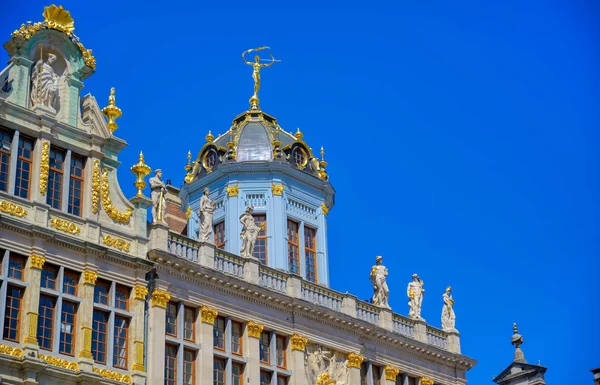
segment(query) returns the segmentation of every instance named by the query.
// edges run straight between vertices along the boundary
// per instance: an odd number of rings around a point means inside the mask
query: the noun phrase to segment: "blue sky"
[[[260,96],[262,109],[276,117],[288,132],[300,127],[313,150],[324,145],[331,180],[337,190],[336,205],[329,215],[329,243],[332,288],[367,298],[373,293],[367,276],[376,255],[382,255],[390,273],[391,305],[398,313],[407,314],[406,285],[415,271],[425,280],[424,316],[431,324],[440,326],[441,296],[447,284],[453,286],[463,353],[480,361],[467,377],[470,384],[487,384],[512,361],[512,322],[517,322],[525,339],[523,349],[529,362],[548,366],[547,382],[557,384],[592,383],[591,368],[599,366],[600,318],[598,167],[600,11],[594,1],[506,1],[498,2],[398,2],[363,4],[361,8],[349,4],[299,3],[285,8],[279,3],[227,2],[226,6],[171,2],[62,2],[75,18],[76,33],[97,58],[97,73],[86,81],[84,93],[91,92],[104,107],[111,86],[117,88],[117,104],[124,110],[116,135],[130,143],[120,156],[124,166],[118,175],[126,195],[134,196],[133,176],[128,169],[142,149],[151,168],[162,168],[176,186],[182,183],[187,151],[198,152],[209,129],[216,134],[226,131],[233,117],[247,108],[252,91],[251,69],[240,60],[242,50],[268,44],[281,62],[263,71]],[[5,39],[24,21],[42,21],[44,2],[33,0],[24,5],[3,7],[0,32]],[[8,60],[3,50],[0,61]]]

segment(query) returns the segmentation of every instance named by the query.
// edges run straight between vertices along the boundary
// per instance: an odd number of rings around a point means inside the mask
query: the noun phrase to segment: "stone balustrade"
[[[432,346],[455,353],[460,353],[460,343],[458,331],[447,332],[413,319],[394,313],[387,309],[383,309],[365,301],[361,301],[351,294],[344,294],[326,287],[306,281],[297,275],[257,263],[255,259],[242,257],[219,249],[215,250],[213,245],[208,249],[206,245],[185,236],[168,231],[167,251],[176,256],[205,266],[271,290],[323,307],[332,311],[339,312],[406,337],[420,341]],[[206,250],[211,250],[208,256]],[[151,232],[150,239],[154,237]]]

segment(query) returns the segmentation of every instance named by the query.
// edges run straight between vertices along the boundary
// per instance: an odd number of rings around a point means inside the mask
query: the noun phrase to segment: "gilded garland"
[[[75,362],[70,362],[64,359],[63,359],[42,354],[38,354],[38,358],[44,361],[48,364],[54,366],[66,369],[77,372],[79,369],[78,364]]]
[[[110,198],[108,176],[108,171],[105,167],[102,171],[101,184],[101,191],[102,205],[105,211],[110,218],[117,222],[123,223],[127,224],[128,223],[133,212],[132,208],[127,208],[126,212],[121,212],[115,207],[113,205]]]
[[[47,29],[53,29],[64,33],[78,48],[82,55],[85,64],[95,70],[96,68],[96,59],[92,54],[92,50],[84,47],[79,38],[74,33],[74,21],[70,15],[70,13],[61,6],[52,5],[45,8],[43,15],[45,20],[41,22],[22,24],[20,28],[11,33],[14,38],[19,37],[28,40],[32,37],[39,31]]]
[[[91,201],[92,199],[92,211],[95,215],[98,212],[100,196],[100,161],[96,159],[93,161],[92,184]]]
[[[40,164],[40,192],[42,195],[46,195],[48,181],[49,169],[49,156],[50,144],[48,141],[44,141],[43,144],[41,157]]]
[[[124,374],[106,369],[101,369],[97,367],[93,367],[93,372],[96,373],[101,376],[110,380],[114,380],[120,382],[128,384],[132,384],[132,380],[130,376],[126,374]]]
[[[0,212],[6,213],[15,216],[19,217],[23,217],[27,216],[27,210],[23,208],[23,207],[13,203],[2,200],[1,202],[0,200]]]
[[[66,220],[65,220],[58,218],[51,218],[50,222],[50,226],[55,228],[58,230],[69,233],[73,235],[78,235],[80,232],[80,228],[75,224]]]
[[[114,247],[120,250],[125,252],[129,252],[130,250],[130,243],[120,238],[109,236],[111,235],[104,235],[102,239],[102,242],[106,245]]]

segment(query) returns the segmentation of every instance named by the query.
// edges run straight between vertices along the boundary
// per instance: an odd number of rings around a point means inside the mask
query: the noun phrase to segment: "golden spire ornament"
[[[139,190],[136,196],[140,197],[144,196],[142,190],[146,187],[146,183],[144,179],[146,176],[150,174],[151,170],[149,166],[144,163],[144,156],[142,152],[140,152],[139,159],[138,163],[131,167],[131,172],[136,176],[136,180],[133,185]]]
[[[210,130],[209,129],[208,133],[205,138],[207,142],[212,143],[214,139],[214,135],[212,134]]]
[[[108,102],[108,106],[104,107],[102,110],[103,115],[109,120],[107,124],[112,134],[118,127],[116,120],[121,117],[122,113],[121,109],[116,106],[115,93],[115,87],[111,88]]]
[[[253,48],[243,52],[242,54],[242,58],[245,64],[252,66],[253,70],[252,77],[254,81],[254,93],[249,100],[251,106],[251,110],[260,110],[259,105],[259,101],[258,94],[260,87],[260,72],[261,68],[266,67],[270,67],[276,62],[280,62],[280,60],[276,60],[273,56],[269,46],[262,46],[264,47]],[[262,59],[258,53],[258,52],[263,50],[269,50],[270,59]],[[245,56],[252,52],[257,53],[254,57],[254,61],[248,61]]]
[[[186,172],[188,173],[192,170],[193,166],[192,167],[191,157],[192,159],[191,151],[188,151],[187,158],[187,163],[185,167]]]

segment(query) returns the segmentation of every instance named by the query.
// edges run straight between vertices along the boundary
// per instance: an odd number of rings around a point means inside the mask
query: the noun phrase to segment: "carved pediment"
[[[82,99],[82,107],[81,116],[82,118],[81,127],[90,133],[91,135],[95,135],[104,140],[108,140],[112,135],[99,106],[95,98],[91,94],[87,94]]]

